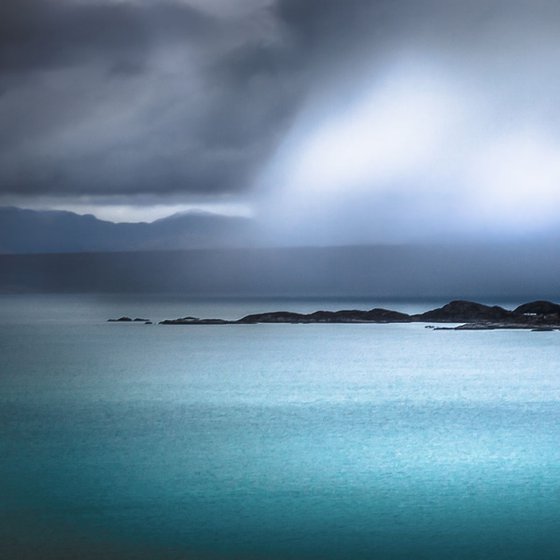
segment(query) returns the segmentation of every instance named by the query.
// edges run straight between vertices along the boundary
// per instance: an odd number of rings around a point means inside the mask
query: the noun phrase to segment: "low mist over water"
[[[4,293],[38,292],[109,293],[169,293],[202,296],[245,296],[344,297],[460,299],[506,300],[557,299],[560,268],[556,246],[501,246],[392,246],[270,249],[202,250],[187,251],[0,256],[0,291]]]

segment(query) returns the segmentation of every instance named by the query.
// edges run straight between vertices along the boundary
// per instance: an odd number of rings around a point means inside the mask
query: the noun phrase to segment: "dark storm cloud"
[[[142,57],[148,45],[148,37],[142,21],[128,6],[119,4],[99,6],[94,5],[82,6],[70,5],[64,2],[37,0],[19,0],[15,2],[3,2],[0,6],[0,70],[4,73],[26,72],[35,69],[63,66],[82,63],[94,58],[114,57],[120,62],[130,57],[135,60]]]
[[[0,133],[1,157],[0,191],[7,194],[110,194],[161,193],[204,194],[235,193],[248,187],[254,170],[268,153],[293,110],[299,87],[282,83],[289,66],[274,69],[276,60],[280,65],[282,47],[274,44],[266,10],[247,18],[220,18],[183,3],[75,2],[56,0],[20,0],[2,3],[0,10],[0,117],[4,125]]]
[[[19,72],[80,64],[98,59],[118,68],[145,61],[148,53],[158,38],[158,32],[166,34],[166,42],[178,37],[191,39],[199,37],[213,29],[213,23],[209,17],[188,6],[165,3],[149,7],[122,2],[116,3],[101,3],[77,4],[67,0],[9,0],[0,4],[0,69],[2,73]]]
[[[560,4],[549,0],[475,0],[467,2],[462,0],[314,0],[277,0],[274,9],[275,15],[285,28],[298,55],[311,62],[313,71],[319,70],[324,74],[346,72],[358,79],[360,70],[375,68],[396,53],[406,51],[420,51],[435,58],[448,58],[460,66],[474,64],[479,68],[494,56],[499,57],[502,65],[517,65],[515,46],[522,46],[545,55],[552,39],[557,38],[560,25]]]
[[[7,195],[117,195],[156,194],[214,196],[248,192],[301,109],[326,92],[340,90],[342,98],[382,68],[395,52],[423,50],[433,57],[446,59],[450,68],[484,66],[491,75],[493,56],[498,68],[508,64],[514,76],[519,62],[507,53],[515,43],[534,51],[537,38],[548,47],[559,22],[559,7],[554,2],[423,0],[280,0],[270,3],[227,2],[228,12],[202,10],[206,3],[169,0],[160,2],[76,0],[2,0],[0,6],[0,193]],[[502,87],[530,99],[533,93],[521,78]]]

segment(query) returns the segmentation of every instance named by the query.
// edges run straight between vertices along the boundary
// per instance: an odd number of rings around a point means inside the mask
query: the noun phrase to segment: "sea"
[[[277,310],[308,312],[320,309],[367,309],[378,306],[415,313],[439,306],[445,301],[378,301],[373,298],[260,299],[192,298],[164,295],[19,295],[0,296],[0,556],[1,560],[50,559],[248,559],[360,559],[553,560],[560,558],[560,332],[431,330],[420,324],[309,324],[158,326],[159,320],[188,316],[235,319],[249,313]],[[150,319],[154,324],[106,322],[121,315]]]

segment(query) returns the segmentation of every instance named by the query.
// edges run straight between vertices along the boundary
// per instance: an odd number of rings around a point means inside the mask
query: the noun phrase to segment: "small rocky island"
[[[145,324],[151,324],[153,323],[149,319],[141,318],[136,317],[138,318],[133,319],[127,316],[122,316],[122,317],[115,319],[116,318],[111,318],[107,320],[108,322],[129,323],[137,323],[141,322]]]
[[[231,321],[220,319],[202,319],[195,317],[187,317],[161,321],[161,325],[230,325],[272,323],[309,324],[314,323],[437,323],[460,323],[460,326],[432,327],[438,330],[482,330],[505,329],[528,329],[540,331],[560,330],[560,304],[544,301],[535,301],[521,305],[512,311],[499,306],[491,306],[469,301],[455,300],[439,308],[419,314],[410,315],[405,313],[379,308],[363,310],[318,311],[308,314],[304,314],[286,311],[277,311],[248,315],[238,320]]]

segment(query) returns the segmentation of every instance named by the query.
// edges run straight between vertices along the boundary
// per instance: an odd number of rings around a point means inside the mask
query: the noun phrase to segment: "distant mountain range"
[[[47,253],[158,250],[167,250],[224,247],[239,247],[249,245],[253,226],[250,218],[224,216],[216,214],[199,212],[177,214],[149,223],[116,223],[100,220],[92,215],[80,215],[66,211],[38,211],[9,207],[0,207],[0,253],[7,254],[30,253]]]

